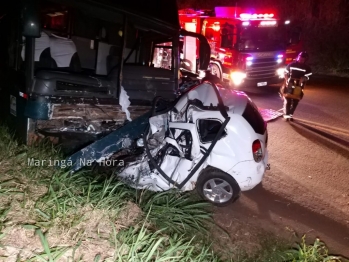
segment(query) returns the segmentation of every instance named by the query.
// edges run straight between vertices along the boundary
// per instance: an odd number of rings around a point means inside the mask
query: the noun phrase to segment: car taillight
[[[261,143],[259,140],[255,140],[252,145],[252,150],[254,159],[256,162],[260,162],[262,160],[263,156],[262,148]]]

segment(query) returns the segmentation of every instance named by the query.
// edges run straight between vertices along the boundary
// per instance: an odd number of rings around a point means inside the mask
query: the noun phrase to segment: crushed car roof
[[[181,97],[179,101],[175,107],[179,111],[182,109],[184,104],[188,103],[189,100],[197,100],[201,102],[204,107],[208,107],[212,106],[214,107],[218,106],[219,101],[218,100],[217,95],[212,87],[208,84],[202,84],[190,90]],[[235,90],[223,88],[218,88],[223,103],[229,113],[239,114],[242,115],[250,98],[243,92]]]

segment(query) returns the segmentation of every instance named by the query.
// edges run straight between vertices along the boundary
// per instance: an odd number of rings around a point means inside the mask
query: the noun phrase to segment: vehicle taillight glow
[[[246,21],[242,23],[242,26],[249,26],[251,24],[247,21]]]
[[[263,159],[263,155],[262,148],[260,140],[259,141],[258,139],[253,142],[252,147],[253,157],[255,161],[256,162],[258,163],[259,162]]]
[[[19,95],[25,99],[28,99],[28,95],[24,93],[20,92],[19,91]]]

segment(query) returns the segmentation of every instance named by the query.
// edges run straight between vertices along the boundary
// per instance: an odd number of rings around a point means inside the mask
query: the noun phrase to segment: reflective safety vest
[[[312,76],[312,72],[311,69],[308,65],[297,62],[296,62],[289,64],[285,69],[285,73],[287,74],[289,78],[298,79],[305,77],[306,77],[308,81],[311,74]]]

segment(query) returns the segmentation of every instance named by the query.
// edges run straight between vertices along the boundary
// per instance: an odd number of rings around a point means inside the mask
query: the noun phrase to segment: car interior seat
[[[77,72],[81,71],[81,65],[76,46],[74,42],[70,39],[57,36],[53,34],[50,37],[50,52],[51,56],[55,61],[56,63],[58,68],[62,68],[72,70],[72,71]]]
[[[50,47],[50,39],[49,35],[44,32],[41,32],[41,37],[35,39],[34,63],[35,69],[42,68],[55,68],[58,66],[57,65],[55,61],[51,56]],[[22,56],[23,62],[25,59],[25,47],[24,45],[22,52]]]

